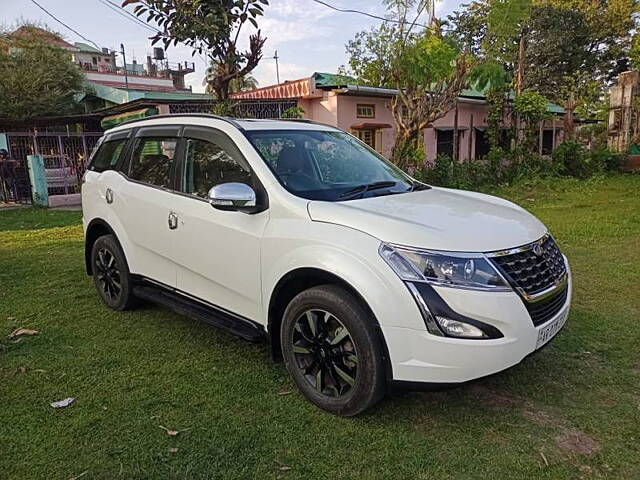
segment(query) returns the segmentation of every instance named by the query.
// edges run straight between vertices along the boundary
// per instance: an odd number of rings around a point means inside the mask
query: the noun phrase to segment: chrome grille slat
[[[549,235],[537,242],[525,247],[493,255],[488,253],[489,258],[512,286],[519,292],[535,326],[538,326],[546,322],[558,313],[565,303],[568,295],[568,287],[566,286],[540,302],[527,301],[527,297],[532,297],[557,285],[565,277],[567,270],[562,254],[553,238]],[[542,250],[540,255],[536,255],[533,248],[539,245]]]
[[[534,248],[538,243],[532,244],[529,248],[519,252],[500,256],[490,257],[512,284],[528,295],[534,295],[556,284],[566,272],[562,255],[557,245],[550,235],[539,244],[542,248],[542,255],[538,256],[534,253]]]

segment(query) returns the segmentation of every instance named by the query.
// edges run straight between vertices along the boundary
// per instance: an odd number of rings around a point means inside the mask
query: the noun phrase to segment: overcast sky
[[[264,58],[254,74],[262,87],[276,83],[275,61],[271,59],[276,49],[280,58],[280,80],[291,80],[306,77],[316,71],[335,72],[338,67],[346,63],[345,45],[357,32],[378,24],[377,20],[361,15],[337,12],[310,0],[270,0],[270,6],[266,8],[265,16],[259,20],[261,30],[267,38],[264,50]],[[120,42],[125,44],[128,63],[134,58],[143,63],[151,50],[148,30],[105,5],[106,0],[35,0],[63,22],[85,37],[103,47],[119,50]],[[22,19],[45,23],[53,29],[63,34],[66,40],[72,42],[84,40],[58,23],[37,7],[31,0],[0,0],[0,17],[7,27]],[[379,15],[385,14],[380,0],[325,0],[330,4],[343,8],[356,9]],[[205,64],[203,60],[196,56],[196,73],[187,76],[187,83],[193,86],[194,91],[203,91],[202,81]],[[169,48],[167,55],[170,61],[192,61],[191,51],[187,47],[179,46]],[[436,4],[436,16],[443,17],[460,6],[462,0],[439,0]],[[122,0],[111,0],[120,6]]]

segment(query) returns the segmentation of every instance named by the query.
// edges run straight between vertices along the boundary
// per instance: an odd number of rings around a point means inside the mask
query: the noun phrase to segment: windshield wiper
[[[411,189],[409,190],[410,192],[417,191],[427,190],[431,188],[431,187],[421,182],[417,181],[413,181]]]
[[[362,195],[369,191],[396,186],[398,182],[390,181],[380,181],[372,183],[361,185],[347,191],[338,196],[341,199],[350,198],[358,195]]]

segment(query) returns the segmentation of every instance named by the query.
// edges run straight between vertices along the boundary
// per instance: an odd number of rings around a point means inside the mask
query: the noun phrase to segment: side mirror
[[[210,189],[208,195],[209,203],[216,209],[232,211],[251,211],[257,207],[256,193],[251,186],[241,183],[230,182],[217,185]]]

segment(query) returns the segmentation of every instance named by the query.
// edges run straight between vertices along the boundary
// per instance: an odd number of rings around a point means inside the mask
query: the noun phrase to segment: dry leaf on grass
[[[169,429],[166,427],[162,425],[159,425],[159,429],[160,428],[166,431],[166,433],[170,436],[176,436],[180,433],[183,432],[190,430],[190,427],[189,429],[175,430]]]
[[[10,333],[7,338],[12,339],[19,336],[26,335],[35,335],[39,333],[37,330],[28,329],[24,328],[19,328]]]
[[[293,468],[277,460],[274,462],[278,464],[277,469],[284,472],[289,471]]]
[[[178,448],[173,447],[168,449],[169,453],[176,453],[178,452]]]
[[[76,480],[82,477],[88,473],[89,471],[87,470],[76,476],[70,478],[69,480]]]
[[[283,396],[288,395],[292,393],[291,391],[282,391],[277,393],[279,394],[277,395]]]
[[[50,405],[54,408],[63,408],[68,406],[72,404],[75,400],[76,399],[72,397],[68,397],[68,398],[56,402],[52,402]]]

